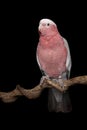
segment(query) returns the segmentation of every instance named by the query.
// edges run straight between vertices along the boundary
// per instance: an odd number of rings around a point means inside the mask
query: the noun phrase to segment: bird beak
[[[39,25],[38,30],[39,34],[41,34],[41,25]]]
[[[38,30],[41,31],[41,25],[39,25]]]
[[[38,29],[39,35],[40,35],[44,36],[45,34],[44,35],[42,25],[39,25]]]

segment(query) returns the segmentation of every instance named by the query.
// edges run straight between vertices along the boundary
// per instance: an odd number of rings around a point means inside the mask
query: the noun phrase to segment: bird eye
[[[47,27],[48,26],[51,24],[47,23]]]

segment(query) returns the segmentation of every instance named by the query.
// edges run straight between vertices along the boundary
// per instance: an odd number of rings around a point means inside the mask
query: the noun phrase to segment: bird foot
[[[62,78],[60,78],[59,77],[58,82],[62,89],[63,87],[64,89],[64,83]]]
[[[40,81],[40,85],[42,85],[44,81],[45,80],[49,80],[49,77],[47,76],[42,76],[41,80]]]

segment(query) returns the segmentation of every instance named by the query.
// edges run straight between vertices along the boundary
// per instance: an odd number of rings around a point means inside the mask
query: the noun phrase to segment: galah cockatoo
[[[38,28],[40,37],[39,38],[39,44],[38,42],[36,57],[37,55],[37,61],[41,70],[45,76],[46,77],[50,79],[54,82],[58,82],[61,86],[62,87],[64,87],[63,81],[69,78],[70,77],[71,63],[71,59],[69,47],[67,40],[61,36],[58,30],[57,26],[52,20],[48,19],[43,19],[39,21],[39,26]],[[71,103],[68,92],[69,91],[61,92],[55,88],[51,88],[49,89],[48,102],[48,107],[49,111],[62,112],[70,112],[72,108]]]

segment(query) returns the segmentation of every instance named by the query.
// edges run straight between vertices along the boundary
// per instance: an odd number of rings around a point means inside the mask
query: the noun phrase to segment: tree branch
[[[0,92],[0,98],[1,98],[3,102],[8,102],[6,103],[11,102],[12,102],[16,100],[18,96],[23,96],[23,95],[30,99],[36,98],[40,96],[40,95],[43,90],[43,89],[47,88],[51,88],[53,87],[61,91],[62,92],[68,90],[70,86],[74,85],[75,84],[86,84],[87,86],[87,76],[77,76],[79,77],[75,77],[67,80],[62,81],[64,82],[64,87],[61,87],[58,83],[54,83],[52,80],[44,79],[42,84],[37,85],[37,86],[32,89],[25,89],[23,88],[19,85],[16,86],[16,89],[10,92]]]

